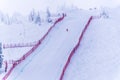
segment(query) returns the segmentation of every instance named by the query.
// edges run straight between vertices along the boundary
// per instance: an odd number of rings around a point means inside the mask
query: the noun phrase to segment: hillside
[[[79,38],[82,34],[91,16],[93,16],[93,18],[88,27],[81,38],[80,44],[78,48],[74,51],[74,55],[72,56],[69,64],[65,71],[64,75],[62,80],[119,80],[120,68],[120,63],[119,65],[120,59],[119,60],[120,55],[119,52],[120,42],[119,38],[120,28],[119,29],[120,24],[118,20],[120,16],[119,16],[118,12],[119,8],[116,9],[108,9],[102,12],[99,10],[82,10],[74,9],[69,11],[63,11],[66,15],[63,20],[55,24],[53,28],[49,30],[49,28],[54,24],[52,23],[44,23],[44,24],[40,26],[33,24],[27,23],[27,22],[22,25],[20,24],[7,25],[3,24],[2,23],[0,27],[2,31],[0,32],[1,38],[1,42],[6,43],[32,42],[37,41],[43,37],[46,33],[47,31],[51,31],[48,34],[40,44],[32,53],[30,56],[29,56],[22,62],[16,66],[6,80],[38,80],[36,79],[43,80],[60,80],[60,76],[71,52],[79,41]],[[32,47],[27,47],[29,48],[13,48],[3,49],[4,55],[4,59],[7,60],[16,60],[18,59],[28,51]],[[4,69],[5,64],[3,67],[0,75],[0,79],[2,80],[12,66],[12,64],[9,64],[8,70],[5,74]]]

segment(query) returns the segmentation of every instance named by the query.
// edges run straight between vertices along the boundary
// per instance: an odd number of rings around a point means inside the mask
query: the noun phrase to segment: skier
[[[5,62],[5,72],[7,72],[8,66],[8,64],[6,60]]]
[[[68,28],[66,30],[68,33]]]

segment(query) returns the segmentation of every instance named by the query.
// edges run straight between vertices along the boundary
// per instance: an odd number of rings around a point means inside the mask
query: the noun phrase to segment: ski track
[[[63,68],[62,72],[60,76],[60,79],[58,80],[63,80],[64,78],[65,73],[69,65],[72,58],[79,47],[83,38],[83,36],[84,36],[87,29],[91,22],[93,18],[93,16],[91,16],[88,21],[83,30],[82,29],[82,33],[80,35],[78,42],[75,46],[70,53],[70,54]]]
[[[86,16],[85,17],[83,13],[72,18],[76,18],[78,20],[72,20],[68,19],[71,17],[66,17],[64,21],[64,22],[59,23],[59,25],[56,25],[58,26],[54,28],[43,42],[39,48],[35,50],[34,54],[31,55],[28,59],[18,66],[17,67],[8,79],[8,80],[38,80],[36,79],[45,80],[59,80],[59,75],[60,77],[61,72],[66,60],[70,53],[73,48],[73,46],[75,46],[79,38],[79,34],[81,34],[81,33],[84,28],[85,24],[90,16],[91,15]],[[29,77],[24,75],[27,74],[31,76]],[[73,24],[69,25],[72,21]],[[68,27],[68,33],[66,30]],[[78,27],[78,23],[80,23],[80,24]],[[86,18],[83,20],[81,19]],[[66,46],[70,45],[69,46],[69,47]],[[38,74],[35,73],[37,72]],[[72,16],[71,14],[70,16]],[[27,63],[27,67],[26,65]],[[21,71],[22,69],[22,73]],[[12,76],[13,75],[15,76]],[[23,78],[24,76],[24,79]]]

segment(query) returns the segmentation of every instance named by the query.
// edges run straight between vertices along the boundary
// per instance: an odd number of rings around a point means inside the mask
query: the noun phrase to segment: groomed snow
[[[119,76],[120,72],[120,51],[119,46],[120,48],[120,42],[119,38],[120,28],[119,29],[120,24],[118,20],[120,16],[116,13],[113,13],[114,9],[113,10],[109,11],[110,18],[105,18],[95,19],[91,22],[83,38],[79,48],[76,52],[74,56],[73,56],[69,66],[66,71],[63,80],[119,80],[120,78]],[[50,33],[39,47],[35,50],[33,54],[28,57],[25,61],[17,66],[10,75],[7,80],[59,80],[63,68],[71,51],[74,47],[78,41],[80,35],[90,16],[93,15],[97,15],[99,14],[95,11],[74,10],[69,11],[71,12],[67,12],[67,16],[64,20],[57,24],[53,30]],[[21,26],[17,28],[15,26],[11,26],[11,28],[10,28],[6,25],[4,29],[0,27],[4,31],[0,32],[1,37],[2,35],[7,33],[7,36],[1,38],[2,42],[9,42],[9,40],[13,41],[14,42],[18,42],[22,41],[24,42],[36,40],[40,39],[43,34],[44,36],[44,34],[50,26],[49,24],[44,24],[47,26],[41,26],[39,27],[35,26],[30,28]],[[18,58],[22,53],[23,54],[22,50],[22,48],[20,53],[17,52],[18,48],[15,52],[15,48],[14,50],[10,49],[12,50],[6,50],[6,59]],[[15,36],[14,37],[8,36],[11,32],[11,35],[15,34]],[[5,73],[1,74],[0,78],[1,80],[4,75]],[[9,55],[13,54],[17,54],[15,53],[20,54],[20,55],[12,55],[10,58]],[[22,38],[20,37],[19,33],[23,33]],[[14,33],[18,31],[20,31],[21,32],[16,34]],[[23,50],[25,52],[29,49],[27,48],[28,49],[23,48],[26,50]],[[33,39],[30,39],[32,35]],[[19,37],[20,41],[17,41]],[[117,12],[118,9],[114,10]],[[15,28],[17,30],[14,32]],[[34,31],[36,31],[35,35]],[[41,30],[40,32],[38,31]]]

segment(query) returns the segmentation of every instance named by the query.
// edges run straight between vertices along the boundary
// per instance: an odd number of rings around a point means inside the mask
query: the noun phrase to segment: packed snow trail
[[[74,11],[74,13],[67,14],[67,16],[64,20],[64,21],[56,25],[56,27],[50,32],[43,42],[34,52],[34,53],[29,56],[23,63],[16,67],[10,76],[7,80],[41,80],[59,80],[59,78],[65,63],[66,62],[69,55],[71,51],[78,41],[79,37],[79,36],[82,32],[82,31],[88,20],[90,16],[89,14],[87,15],[83,14],[85,13],[81,11]],[[68,31],[65,30],[69,29],[68,30]]]
[[[110,19],[106,19],[103,18],[99,19],[93,19],[93,20],[84,37],[83,37],[84,39],[81,44],[83,46],[79,48],[78,49],[75,54],[72,58],[71,62],[66,71],[66,73],[64,79],[65,80],[120,80],[120,45],[120,40],[119,36],[120,30],[120,24],[114,20]]]
[[[64,67],[63,68],[62,72],[60,76],[60,79],[58,80],[63,80],[65,73],[66,70],[69,65],[72,58],[76,51],[80,45],[83,37],[87,29],[90,24],[91,20],[92,22],[93,17],[92,15],[89,19],[82,32],[80,35],[78,42],[73,49],[70,54],[67,61],[66,62]]]
[[[31,48],[33,49],[31,49],[18,60],[17,61],[13,63],[13,65],[7,73],[3,78],[2,80],[6,80],[14,69],[17,65],[21,63],[25,60],[27,60],[25,59],[29,57],[27,56],[30,56],[38,47],[43,41],[50,32],[55,26],[56,24],[64,19],[65,15],[63,13],[62,17],[58,18],[53,25],[53,26],[50,27],[50,29],[48,29],[47,33],[42,37],[34,47]]]

